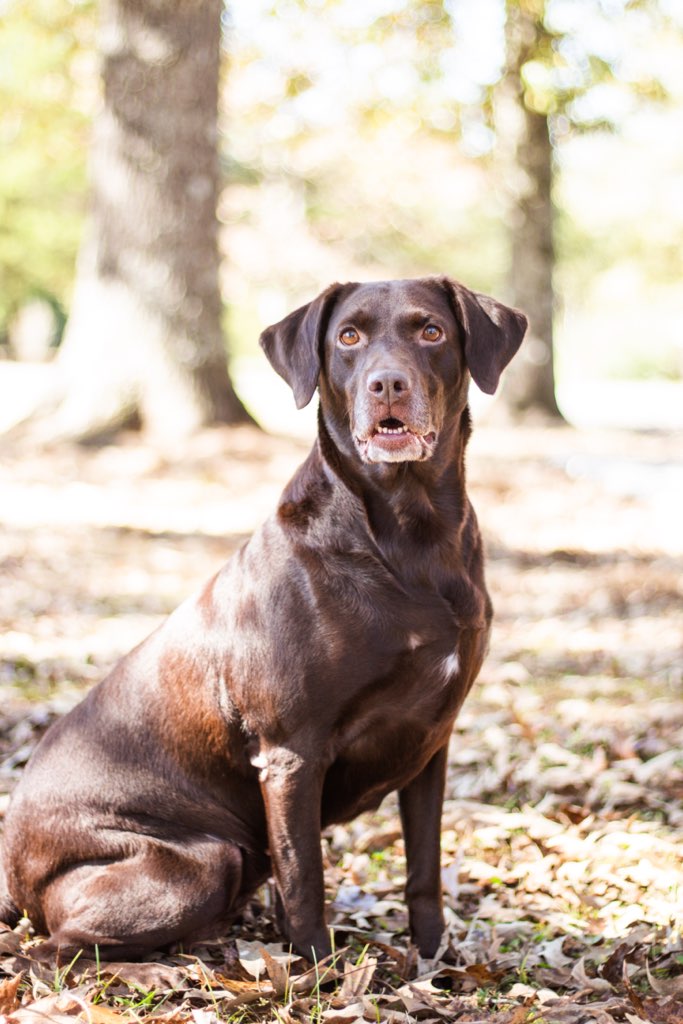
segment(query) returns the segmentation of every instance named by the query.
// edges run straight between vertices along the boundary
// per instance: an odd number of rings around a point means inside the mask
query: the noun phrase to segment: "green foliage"
[[[633,49],[659,31],[676,31],[676,26],[666,15],[665,8],[654,0],[636,3],[625,0],[600,0],[571,4],[556,0],[506,0],[508,63],[521,78],[523,101],[529,109],[553,118],[562,117],[565,129],[569,126],[578,131],[619,127],[625,108],[639,102],[663,102],[670,93],[655,64],[634,59]]]
[[[272,314],[261,314],[263,293],[278,284],[280,313],[336,276],[450,272],[483,290],[503,293],[509,242],[502,183],[509,172],[496,148],[494,92],[504,66],[503,17],[531,13],[538,24],[519,71],[527,105],[549,116],[556,157],[557,285],[565,307],[592,302],[595,283],[617,265],[637,265],[641,306],[660,285],[673,293],[683,272],[680,242],[682,223],[673,182],[681,176],[672,96],[681,59],[681,21],[659,0],[581,0],[499,0],[499,5],[446,0],[229,0],[226,10],[223,160],[227,191],[220,208],[228,257],[231,334],[239,351]],[[16,308],[35,294],[66,307],[87,203],[86,169],[90,122],[98,104],[96,0],[0,0],[0,338]],[[636,321],[629,307],[617,332],[621,351],[633,354],[617,372],[676,374],[679,357],[668,339],[663,363],[651,345],[644,364],[636,335],[626,348],[621,340]],[[655,111],[659,126],[655,144],[627,138],[644,110]],[[582,135],[595,147],[594,164],[571,162]],[[605,149],[604,128],[614,141]]]
[[[0,148],[6,156],[0,161],[0,335],[15,309],[34,294],[45,295],[64,306],[70,285],[84,215],[89,122],[97,97],[94,0],[5,0],[0,6]]]

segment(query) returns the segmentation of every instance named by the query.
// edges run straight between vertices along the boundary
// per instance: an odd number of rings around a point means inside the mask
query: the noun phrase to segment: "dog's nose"
[[[394,369],[381,369],[371,373],[368,377],[367,384],[368,391],[377,398],[381,398],[387,401],[405,396],[411,389],[411,380],[405,372]]]

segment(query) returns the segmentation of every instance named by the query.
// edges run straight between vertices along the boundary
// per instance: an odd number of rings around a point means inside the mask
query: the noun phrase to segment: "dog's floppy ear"
[[[320,348],[332,305],[341,285],[333,284],[314,300],[291,313],[281,321],[265,329],[260,336],[259,342],[273,368],[289,385],[293,392],[297,408],[301,409],[310,402],[317,386],[320,369]]]
[[[464,333],[464,353],[467,366],[477,386],[485,393],[492,394],[496,391],[501,373],[518,350],[524,336],[528,322],[526,316],[518,310],[507,306],[486,295],[473,292],[462,284],[445,277],[443,281],[451,296],[459,323]]]

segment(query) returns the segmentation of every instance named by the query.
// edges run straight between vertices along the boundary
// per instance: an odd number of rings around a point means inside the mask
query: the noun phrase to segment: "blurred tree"
[[[221,326],[217,206],[220,176],[217,149],[217,118],[222,0],[102,0],[101,48],[104,100],[96,119],[91,160],[92,195],[90,225],[81,248],[71,313],[59,359],[62,397],[50,427],[59,435],[88,440],[110,433],[126,423],[140,422],[153,434],[179,437],[205,425],[249,418],[231,387]]]
[[[500,149],[506,162],[504,174],[511,200],[510,235],[509,300],[529,316],[529,329],[525,343],[505,375],[502,393],[506,406],[517,415],[534,408],[554,417],[561,417],[555,395],[553,325],[556,302],[554,284],[555,259],[553,189],[554,160],[548,109],[538,108],[525,83],[525,73],[531,61],[547,61],[551,57],[553,37],[545,25],[545,0],[506,0],[505,38],[506,59],[503,77],[498,89],[497,129]]]
[[[61,320],[73,278],[73,269],[83,222],[86,179],[86,151],[92,113],[97,100],[93,0],[36,0],[30,4],[11,0],[0,4],[0,159],[0,339],[18,308],[37,296],[46,296]]]
[[[492,102],[503,71],[503,0],[230,0],[230,65],[224,107],[231,122],[223,158],[232,179],[220,202],[235,339],[246,351],[257,320],[274,319],[333,277],[451,271],[480,289],[504,295],[507,269],[530,271],[530,242],[510,261],[513,226],[523,238],[518,200],[534,176],[514,169],[525,110],[548,129],[542,164],[550,172],[557,213],[553,227],[553,274],[521,296],[513,281],[509,291],[532,312],[533,336],[523,350],[544,359],[532,304],[538,294],[560,293],[570,312],[571,347],[560,347],[563,373],[583,345],[584,366],[596,369],[597,345],[618,365],[628,345],[656,363],[653,341],[666,335],[674,371],[681,363],[675,324],[681,267],[680,156],[676,146],[677,111],[663,103],[643,117],[634,70],[653,69],[675,91],[682,64],[680,36],[659,27],[654,12],[674,8],[662,0],[550,0],[536,9],[544,40],[534,35],[507,93],[503,84]],[[94,0],[0,0],[0,144],[11,157],[0,160],[0,329],[32,294],[54,296],[66,308],[85,205],[85,138],[99,94],[94,37]],[[605,314],[604,286],[619,290],[618,269],[629,274],[628,300]],[[508,35],[534,4],[509,1]],[[612,121],[624,130],[577,138]],[[95,196],[95,227],[103,218]],[[93,342],[93,360],[105,367]]]
[[[553,348],[553,325],[556,303],[554,280],[556,262],[553,194],[557,165],[555,150],[559,138],[571,131],[614,129],[607,90],[629,90],[639,98],[662,100],[666,94],[655,74],[642,70],[629,80],[620,67],[622,59],[617,32],[601,33],[604,22],[615,17],[640,16],[639,4],[621,0],[608,4],[601,0],[586,0],[577,19],[562,26],[553,21],[554,12],[563,7],[550,0],[505,0],[505,67],[500,83],[496,86],[495,125],[509,199],[510,247],[509,300],[529,315],[529,337],[506,373],[502,394],[507,407],[515,414],[535,409],[555,417],[561,416],[556,402]],[[649,18],[663,18],[656,2],[646,2]],[[584,26],[597,28],[593,41]]]
[[[242,104],[231,138],[231,151],[254,175],[261,196],[274,181],[292,194],[298,187],[309,229],[325,249],[343,252],[375,274],[388,266],[401,273],[451,270],[483,289],[498,291],[531,315],[530,335],[506,375],[503,400],[515,413],[535,408],[557,417],[552,333],[559,290],[591,260],[605,263],[612,238],[577,236],[555,214],[564,145],[589,132],[604,134],[648,100],[662,95],[652,58],[665,3],[661,0],[393,0],[362,5],[345,0],[234,0],[232,9],[260,7],[248,55],[242,39],[234,48],[238,60],[229,80]],[[652,225],[631,226],[626,218],[623,230],[641,246]],[[231,216],[238,230],[245,212],[258,210],[257,196],[249,203],[242,200]],[[633,38],[649,39],[650,49],[640,62],[632,58]],[[288,233],[284,270],[277,280],[297,268]],[[243,172],[238,189],[258,191]],[[382,184],[382,203],[376,201],[379,180]],[[558,255],[565,279],[558,281]]]

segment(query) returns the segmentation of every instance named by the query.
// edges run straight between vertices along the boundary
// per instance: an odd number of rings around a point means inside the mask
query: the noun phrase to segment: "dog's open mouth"
[[[408,427],[400,420],[393,417],[390,417],[381,421],[376,428],[375,433],[399,434],[408,432]]]
[[[436,444],[437,436],[435,431],[431,430],[423,434],[400,419],[393,416],[380,420],[374,427],[366,438],[355,437],[362,459],[369,462],[418,461],[430,458]]]

